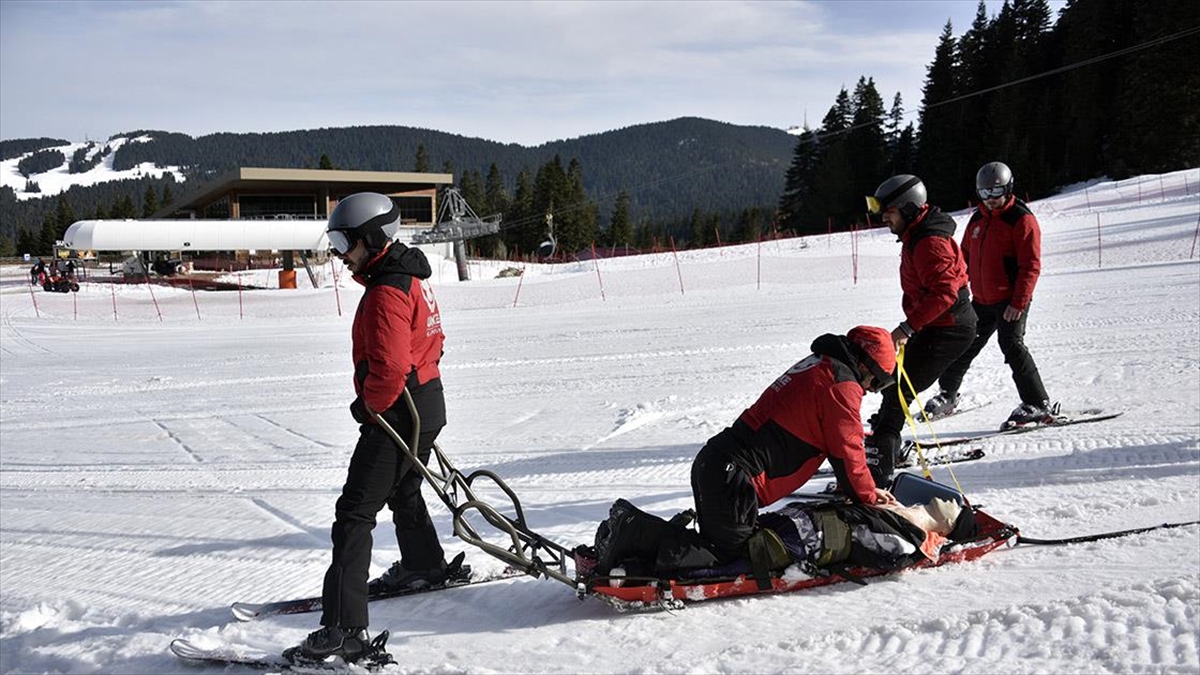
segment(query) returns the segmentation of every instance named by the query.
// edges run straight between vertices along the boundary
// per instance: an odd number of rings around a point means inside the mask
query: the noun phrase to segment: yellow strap
[[[909,410],[909,405],[904,396],[902,383],[906,383],[921,413],[935,445],[941,450],[936,433],[915,388],[907,374],[903,366],[905,351],[905,345],[901,345],[897,357],[897,365],[898,375],[896,388],[901,408],[904,412],[908,424],[912,430],[919,463],[927,480],[933,480],[932,475],[918,438],[918,430],[916,422]],[[947,469],[959,492],[964,492],[949,464],[946,464]]]

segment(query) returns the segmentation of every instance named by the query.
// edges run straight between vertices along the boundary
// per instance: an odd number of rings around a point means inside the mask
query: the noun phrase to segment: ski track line
[[[285,432],[295,436],[312,444],[325,448],[337,448],[341,446],[329,443],[312,438],[293,429],[271,419],[260,413],[253,413],[253,416]],[[280,448],[281,450],[286,448]]]
[[[57,352],[43,346],[24,336],[16,327],[12,320],[12,312],[5,313],[4,322],[6,332],[10,334],[14,340],[28,348],[33,353],[41,353],[58,356]]]
[[[29,430],[83,428],[97,425],[97,420],[92,418],[77,420],[51,421],[44,422],[6,423],[6,428],[17,430]],[[226,414],[239,416],[250,415],[263,415],[275,413],[287,413],[321,411],[341,409],[344,405],[332,403],[328,405],[316,406],[281,407],[276,409],[240,410],[229,410]],[[157,415],[156,418],[166,422],[197,419],[210,420],[216,415],[213,409],[204,409],[193,412],[183,412],[167,415]],[[119,415],[104,418],[103,423],[106,426],[121,424],[134,424],[144,422],[146,417],[124,417]],[[35,403],[52,398],[25,399],[29,402]],[[92,409],[102,412],[103,408],[95,405]]]
[[[192,460],[195,464],[204,464],[205,462],[202,456],[176,435],[172,430],[159,420],[146,415],[145,419],[147,419],[164,431],[168,436],[168,438],[184,451]]]
[[[286,512],[272,505],[264,499],[259,497],[253,497],[249,500],[260,509],[280,521],[317,541],[321,547],[326,547],[330,544],[327,540],[327,532],[323,531],[319,534]]]

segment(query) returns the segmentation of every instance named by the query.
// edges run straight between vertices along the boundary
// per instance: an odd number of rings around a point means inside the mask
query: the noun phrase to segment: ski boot
[[[338,657],[348,663],[356,662],[367,653],[371,643],[365,628],[344,628],[337,626],[326,626],[309,634],[300,645],[290,648],[283,653],[284,658],[294,663],[321,663],[332,657]]]
[[[465,553],[461,553],[449,563],[429,570],[409,570],[398,560],[381,576],[368,582],[369,595],[391,594],[422,590],[453,583],[458,583],[469,580],[471,572],[470,566],[463,564]]]
[[[877,487],[885,490],[891,483],[891,479],[896,464],[897,456],[901,450],[901,441],[898,434],[874,433],[865,439],[864,451],[868,468]]]
[[[1005,430],[1032,425],[1045,425],[1052,424],[1059,420],[1059,403],[1052,404],[1048,401],[1044,401],[1041,405],[1025,403],[1020,404],[1011,414],[1001,427],[1001,430]]]
[[[956,411],[960,396],[956,393],[946,392],[943,391],[929,400],[926,404],[924,409],[926,414],[931,419],[938,419],[948,416]]]

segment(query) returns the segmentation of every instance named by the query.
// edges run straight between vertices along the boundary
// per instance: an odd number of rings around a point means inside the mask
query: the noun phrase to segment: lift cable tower
[[[415,234],[413,244],[427,244],[452,242],[460,281],[468,280],[469,276],[464,241],[498,233],[500,229],[501,216],[497,214],[482,218],[477,215],[455,187],[448,187],[444,189],[436,223],[432,229]]]

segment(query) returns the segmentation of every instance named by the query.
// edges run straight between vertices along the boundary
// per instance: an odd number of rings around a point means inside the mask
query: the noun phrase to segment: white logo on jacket
[[[428,284],[420,283],[423,298],[429,310],[429,315],[427,319],[427,336],[435,335],[441,331],[441,327],[440,313],[431,287]]]

